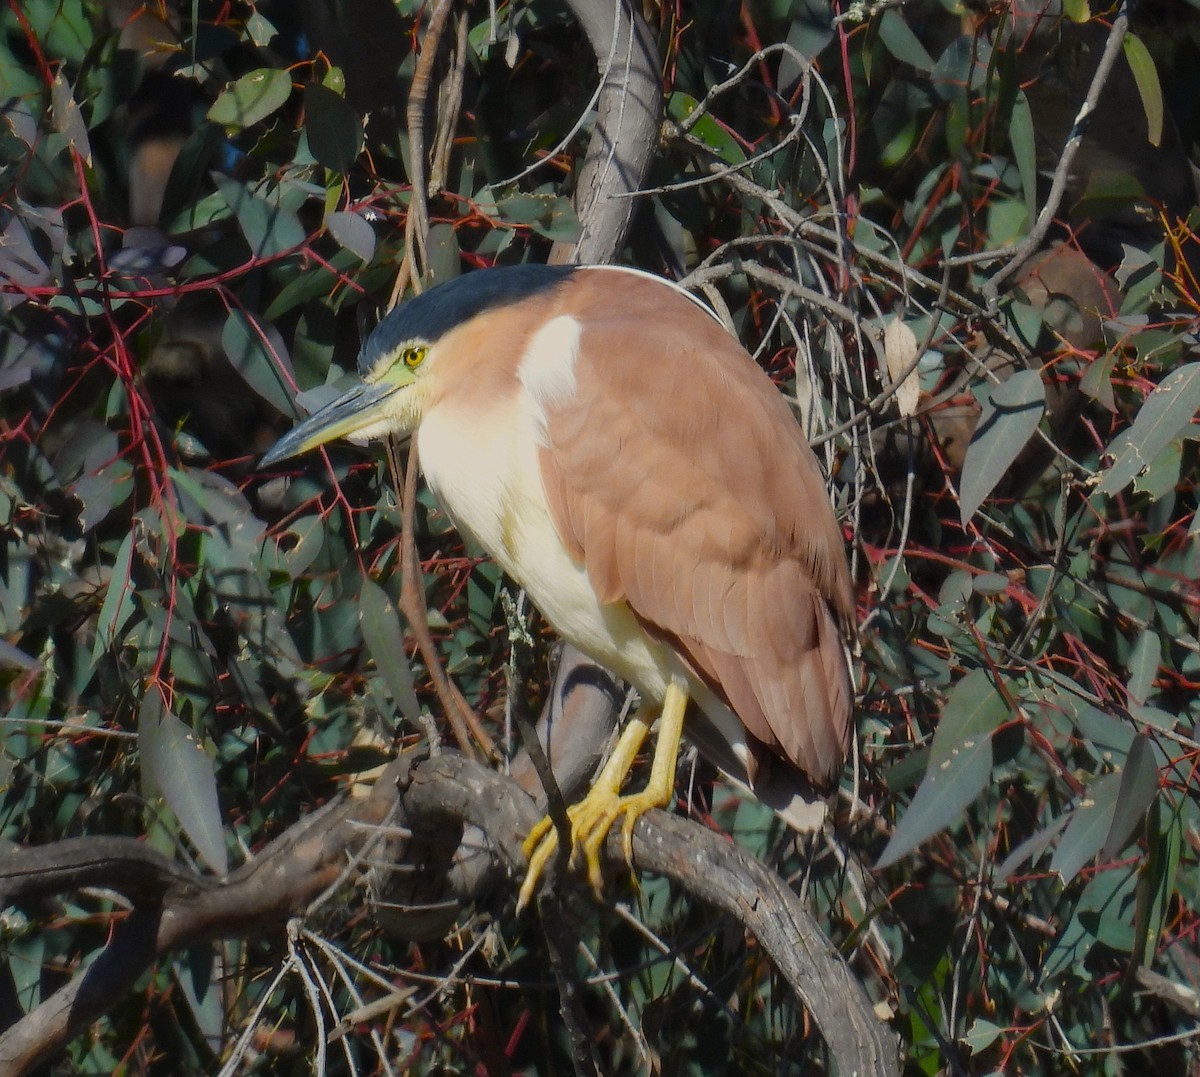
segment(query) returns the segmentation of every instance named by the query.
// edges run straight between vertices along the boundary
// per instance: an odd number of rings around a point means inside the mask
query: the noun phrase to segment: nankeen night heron
[[[585,798],[569,810],[573,839],[597,885],[599,845],[623,816],[627,843],[638,815],[671,802],[683,725],[704,754],[799,829],[812,829],[825,816],[823,798],[840,774],[850,739],[852,692],[844,645],[855,615],[844,544],[814,455],[781,392],[709,310],[679,287],[640,271],[619,268],[522,266],[474,272],[436,287],[391,311],[369,337],[358,360],[363,382],[294,428],[262,460],[266,466],[339,437],[358,441],[414,433],[426,481],[449,516],[518,582],[561,636],[635,686],[642,698]],[[526,842],[531,865],[520,898],[527,901],[558,839],[545,819]],[[657,713],[659,728],[649,781],[641,793],[619,792]]]

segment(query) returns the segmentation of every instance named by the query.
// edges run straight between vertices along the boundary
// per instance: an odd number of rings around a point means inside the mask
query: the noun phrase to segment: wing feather
[[[606,273],[600,289],[583,269],[564,285],[566,308],[583,326],[575,369],[577,392],[549,410],[541,462],[550,509],[604,601],[625,601],[653,634],[673,642],[693,668],[733,709],[757,743],[822,785],[837,776],[848,743],[851,693],[842,640],[853,618],[853,601],[843,543],[814,457],[781,394],[734,339],[686,298],[632,276]]]

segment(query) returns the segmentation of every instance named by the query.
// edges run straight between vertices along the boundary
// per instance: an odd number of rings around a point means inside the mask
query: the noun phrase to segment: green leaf
[[[1149,855],[1138,885],[1135,925],[1136,940],[1134,953],[1146,967],[1153,964],[1161,934],[1170,915],[1185,827],[1182,804],[1172,804],[1161,798],[1154,804],[1148,834]]]
[[[876,865],[877,870],[892,864],[931,836],[955,822],[986,786],[990,778],[993,758],[990,734],[1009,716],[1009,706],[984,670],[973,670],[955,685],[948,698],[931,745],[929,764],[922,783]]]
[[[230,217],[231,210],[228,202],[219,191],[215,191],[185,206],[166,226],[167,233],[173,235],[194,231],[216,222],[226,220]]]
[[[357,213],[345,211],[329,213],[324,221],[330,234],[341,246],[355,255],[365,263],[369,263],[374,255],[376,243],[375,233],[370,224]]]
[[[39,661],[6,641],[0,640],[0,668],[15,668],[30,671],[41,669],[42,665]]]
[[[691,135],[698,139],[720,159],[727,164],[734,165],[741,164],[746,160],[746,156],[737,140],[710,114],[706,114],[695,122],[690,131]],[[697,99],[683,92],[676,92],[671,95],[667,109],[669,117],[676,122],[681,123],[689,118],[699,106]]]
[[[527,225],[539,234],[554,241],[572,242],[579,237],[579,223],[569,199],[548,191],[514,194],[499,200],[496,205],[497,210],[502,218],[515,224]]]
[[[1161,661],[1161,642],[1156,631],[1146,629],[1140,634],[1132,652],[1129,663],[1129,678],[1127,686],[1130,697],[1140,704],[1147,701],[1156,679]]]
[[[255,319],[241,310],[234,310],[228,315],[222,335],[222,345],[232,365],[251,388],[283,414],[298,418],[299,414],[295,402],[295,375],[285,354],[280,349],[283,343],[276,341],[274,347],[268,347],[268,336],[263,326]]]
[[[228,177],[214,173],[213,178],[222,196],[237,218],[241,230],[255,258],[267,258],[280,255],[303,244],[306,238],[306,231],[295,214],[252,193],[247,186]]]
[[[1186,431],[1200,408],[1200,363],[1192,362],[1179,367],[1165,378],[1146,399],[1131,426],[1116,437],[1108,449],[1108,454],[1114,458],[1111,466],[1102,475],[1096,491],[1110,496],[1123,490],[1143,468],[1147,467],[1172,440]]]
[[[923,72],[930,72],[934,66],[933,60],[900,13],[893,9],[887,9],[879,19],[878,29],[880,39],[894,58]]]
[[[1136,178],[1127,172],[1104,169],[1096,169],[1089,174],[1085,188],[1075,204],[1074,211],[1078,216],[1107,216],[1135,205],[1146,198],[1145,190]],[[1118,282],[1124,285],[1118,272]]]
[[[1121,779],[1110,829],[1101,852],[1101,859],[1108,860],[1120,853],[1158,795],[1160,787],[1158,770],[1151,741],[1143,735],[1137,735],[1121,772]]]
[[[930,86],[939,97],[947,101],[954,97],[977,89],[986,76],[988,68],[984,52],[980,50],[979,45],[970,35],[962,34],[953,37],[934,64],[929,81]]]
[[[455,228],[445,221],[432,224],[428,231],[426,249],[427,253],[426,282],[431,287],[458,277],[461,271],[462,256]]]
[[[338,285],[338,277],[323,266],[314,266],[304,273],[298,274],[281,289],[264,312],[264,317],[268,322],[276,320],[294,308],[315,298],[330,295]],[[358,257],[343,250],[336,258],[331,260],[331,264],[337,268],[351,268],[339,266],[339,261]]]
[[[353,165],[361,151],[363,140],[362,122],[351,106],[337,93],[323,85],[311,84],[305,87],[305,129],[310,150],[318,162],[336,172],[345,172]]]
[[[225,1029],[225,1010],[222,1003],[225,966],[219,959],[216,947],[201,944],[190,949],[171,962],[174,978],[185,999],[193,1019],[207,1041],[211,1043],[221,1042]]]
[[[165,709],[158,693],[152,690],[145,697],[139,712],[138,739],[143,777],[149,788],[163,798],[207,865],[220,876],[228,872],[228,863],[216,781],[212,761],[189,726]]]
[[[1087,366],[1080,380],[1080,389],[1092,399],[1114,414],[1117,410],[1112,382],[1112,377],[1116,360],[1115,352],[1109,351],[1091,361]]]
[[[1154,457],[1150,464],[1133,479],[1133,488],[1136,493],[1148,495],[1151,501],[1158,501],[1174,495],[1180,482],[1183,452],[1183,438],[1176,438],[1167,447]]]
[[[285,548],[280,548],[280,558],[287,572],[292,579],[299,579],[320,553],[324,545],[325,537],[324,521],[318,515],[304,516],[292,521],[287,530],[286,536],[289,540]]]
[[[415,693],[412,673],[405,649],[399,613],[391,599],[379,585],[364,576],[360,595],[359,612],[363,638],[391,694],[406,717],[415,722],[420,716],[420,705]]]
[[[80,502],[79,525],[85,533],[92,530],[118,507],[126,502],[134,492],[133,469],[126,459],[116,457],[104,466],[83,476],[69,487],[69,493]]]
[[[1120,773],[1109,773],[1092,782],[1083,799],[1075,810],[1051,860],[1050,870],[1059,874],[1065,886],[1078,872],[1099,853],[1105,844],[1111,831],[1122,777]]]
[[[1001,1027],[983,1018],[976,1018],[971,1027],[963,1038],[964,1043],[972,1053],[977,1053],[986,1049],[998,1038],[1003,1031]]]
[[[92,652],[93,661],[116,642],[117,635],[134,609],[133,588],[130,582],[132,559],[133,534],[131,530],[126,535],[117,552],[104,600],[98,618]]]
[[[892,81],[885,87],[877,105],[870,115],[871,132],[879,145],[879,158],[885,166],[892,167],[900,163],[911,150],[924,126],[922,116],[929,106],[928,93],[905,81]]]
[[[254,11],[246,21],[246,30],[254,44],[260,48],[266,46],[276,36],[278,32],[274,25],[260,13]]]
[[[995,872],[994,879],[997,884],[1005,881],[1026,861],[1036,862],[1052,841],[1069,822],[1071,818],[1070,812],[1056,817],[1044,828],[1036,832],[1013,849]]]
[[[1146,117],[1148,142],[1155,147],[1160,146],[1162,141],[1164,109],[1161,87],[1154,62],[1144,44],[1132,32],[1126,32],[1123,41],[1124,53],[1134,78]]]
[[[1040,374],[1032,370],[1020,370],[1004,383],[994,386],[983,403],[981,413],[964,460],[960,488],[960,514],[963,525],[967,523],[1011,466],[1037,428],[1045,409],[1045,393]]]
[[[947,147],[952,157],[957,157],[965,146],[969,132],[971,108],[966,93],[953,96],[946,102],[945,127]]]
[[[226,127],[239,129],[249,127],[277,111],[290,97],[293,86],[290,74],[285,70],[262,68],[249,73],[226,86],[209,109],[207,118]]]
[[[1024,92],[1018,91],[1013,102],[1009,134],[1009,139],[1020,177],[1028,221],[1032,224],[1037,219],[1037,185],[1036,146],[1032,113]]]
[[[987,208],[987,233],[989,246],[1002,246],[1016,241],[1028,230],[1031,220],[1027,205],[1022,201],[997,196]]]
[[[1086,959],[1097,941],[1102,941],[1109,947],[1128,950],[1132,943],[1132,932],[1128,930],[1134,915],[1130,907],[1135,877],[1132,872],[1108,871],[1097,873],[1084,888],[1073,914],[1044,958],[1039,977],[1043,982],[1051,981],[1072,967],[1082,971]],[[1128,933],[1128,941],[1120,936]]]
[[[92,155],[87,127],[77,103],[74,98],[71,87],[60,68],[51,86],[51,101],[52,115],[55,129],[62,133],[87,164],[91,164]]]

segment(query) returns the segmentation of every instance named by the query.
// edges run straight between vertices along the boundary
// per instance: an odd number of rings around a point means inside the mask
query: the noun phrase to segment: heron
[[[856,617],[845,543],[814,454],[785,396],[708,307],[680,286],[644,271],[610,266],[527,265],[475,270],[432,288],[391,310],[368,337],[359,355],[360,382],[287,433],[261,461],[266,467],[339,438],[360,442],[413,435],[425,481],[460,533],[476,543],[522,588],[556,633],[636,688],[639,700],[583,798],[568,809],[572,864],[582,855],[591,884],[600,890],[600,845],[620,819],[630,864],[633,825],[645,811],[672,803],[681,738],[686,733],[702,753],[799,831],[819,828],[844,764],[852,734],[853,691],[846,649]],[[518,905],[527,903],[558,843],[556,828],[548,817],[535,826],[524,845],[529,864]],[[639,792],[622,791],[656,719],[658,726],[648,780]]]

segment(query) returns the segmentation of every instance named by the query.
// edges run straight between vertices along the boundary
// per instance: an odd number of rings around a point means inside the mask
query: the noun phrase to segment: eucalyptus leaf
[[[1045,410],[1045,391],[1039,372],[1021,369],[1006,381],[992,388],[984,402],[964,460],[960,488],[960,518],[965,525],[1008,471],[1036,430]]]
[[[383,589],[372,581],[364,577],[360,596],[359,613],[363,637],[376,665],[403,714],[413,722],[420,718],[421,710],[415,691],[412,672],[405,649],[399,613],[395,605]]]
[[[1089,363],[1080,381],[1080,390],[1109,411],[1115,413],[1117,409],[1112,382],[1112,378],[1117,356],[1109,350]]]
[[[1162,648],[1158,633],[1149,628],[1141,632],[1135,645],[1130,660],[1130,672],[1127,688],[1131,698],[1140,704],[1144,704],[1151,693],[1162,658]]]
[[[130,579],[133,553],[133,533],[129,532],[125,537],[117,551],[98,619],[92,651],[93,660],[97,659],[107,648],[115,644],[119,633],[134,610],[133,590]]]
[[[1148,809],[1159,793],[1159,774],[1152,745],[1147,736],[1139,735],[1135,739],[1121,772],[1121,779],[1110,829],[1100,854],[1102,860],[1107,860],[1119,854],[1142,821]]]
[[[902,14],[894,9],[886,9],[879,18],[878,28],[880,39],[894,58],[908,64],[922,72],[930,72],[934,66],[933,60]]]
[[[1037,216],[1037,180],[1035,131],[1032,113],[1027,97],[1023,92],[1018,91],[1013,102],[1009,133],[1009,139],[1020,177],[1023,196],[1027,214],[1027,220],[1031,225]]]
[[[689,133],[703,143],[723,162],[730,165],[742,164],[746,159],[746,155],[740,144],[711,113],[706,113],[693,123]],[[680,123],[691,118],[699,107],[699,101],[685,93],[677,92],[672,94],[667,106],[668,115],[673,120]]]
[[[138,743],[144,778],[152,789],[163,798],[209,868],[219,875],[225,875],[229,868],[213,763],[191,728],[164,707],[156,691],[147,692],[139,713],[138,726]]]
[[[1069,883],[1103,848],[1111,831],[1122,780],[1120,773],[1108,773],[1093,781],[1075,810],[1051,860],[1050,870],[1059,874],[1064,884]]]
[[[19,648],[3,640],[0,640],[0,667],[23,669],[27,671],[33,671],[41,669],[41,664],[38,660],[27,654]]]
[[[958,821],[964,811],[987,785],[993,765],[991,734],[1009,714],[1008,705],[985,671],[975,669],[959,681],[949,695],[934,737],[926,775],[876,865],[878,869],[894,863],[932,835]]]
[[[1101,476],[1096,492],[1109,495],[1119,493],[1176,438],[1188,430],[1200,408],[1200,363],[1194,362],[1183,365],[1171,373],[1151,392],[1142,405],[1131,427],[1121,433],[1110,446],[1108,452],[1113,458],[1112,464]]]
[[[302,245],[306,238],[306,231],[295,214],[251,192],[247,186],[228,177],[214,173],[213,179],[226,203],[233,212],[254,257],[259,258],[276,257]]]
[[[295,402],[295,374],[277,336],[273,340],[266,326],[257,319],[240,310],[233,310],[228,316],[222,336],[222,345],[233,367],[251,388],[283,414],[300,417]]]
[[[1048,824],[1018,844],[1005,859],[996,870],[994,877],[997,884],[1006,881],[1022,865],[1027,861],[1035,864],[1038,859],[1071,820],[1071,813],[1064,813],[1054,819]]]
[[[51,88],[52,112],[55,128],[65,136],[69,144],[74,147],[86,163],[91,164],[92,153],[87,126],[62,69],[56,75]]]
[[[1176,881],[1185,832],[1182,805],[1160,798],[1153,806],[1147,837],[1149,855],[1138,889],[1137,902],[1135,955],[1146,967],[1153,964],[1161,936],[1171,914],[1171,907],[1176,891]]]
[[[1147,48],[1135,34],[1127,32],[1123,39],[1124,54],[1134,78],[1146,118],[1147,141],[1154,146],[1161,146],[1164,120],[1164,106],[1162,92],[1156,67]]]
[[[243,128],[251,126],[277,111],[290,97],[293,86],[290,74],[286,70],[261,68],[245,75],[228,85],[218,96],[208,111],[208,119],[231,128]]]
[[[345,172],[354,163],[362,149],[362,121],[345,99],[333,90],[319,84],[310,84],[305,89],[305,129],[312,154],[320,163],[337,172]]]
[[[375,252],[376,242],[375,234],[369,223],[359,214],[346,211],[329,213],[325,221],[327,229],[337,242],[364,262],[370,262]]]

